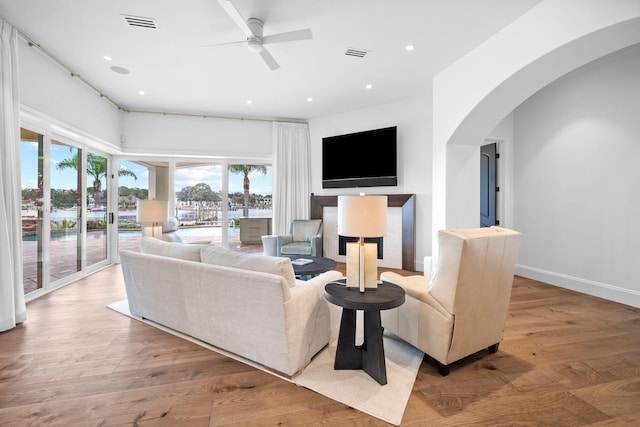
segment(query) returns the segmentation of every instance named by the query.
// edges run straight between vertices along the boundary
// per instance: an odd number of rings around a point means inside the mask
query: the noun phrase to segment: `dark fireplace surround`
[[[346,255],[346,244],[349,242],[359,242],[359,237],[354,237],[338,235],[338,255]],[[364,240],[365,243],[375,243],[377,246],[377,259],[383,259],[383,237],[377,237],[373,238],[365,237]]]
[[[388,194],[388,207],[402,207],[402,270],[415,271],[415,194]],[[310,199],[310,215],[311,219],[323,219],[324,207],[337,207],[337,200],[338,196],[320,196],[312,195]]]

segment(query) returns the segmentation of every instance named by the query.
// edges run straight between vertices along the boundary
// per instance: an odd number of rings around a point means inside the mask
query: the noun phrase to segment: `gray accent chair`
[[[311,219],[309,220],[293,220],[291,226],[289,234],[281,235],[276,236],[276,256],[282,256],[292,255],[322,256],[322,241],[323,225],[321,219]]]

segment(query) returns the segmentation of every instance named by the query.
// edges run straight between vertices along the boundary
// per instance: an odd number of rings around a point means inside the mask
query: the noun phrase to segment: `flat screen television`
[[[397,126],[322,138],[322,188],[343,188],[385,186],[397,186]]]

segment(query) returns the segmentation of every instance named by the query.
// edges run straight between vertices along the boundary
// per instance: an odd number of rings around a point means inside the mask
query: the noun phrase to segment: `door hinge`
[[[114,224],[114,213],[112,212],[110,212],[109,215],[108,223],[110,224]]]
[[[499,159],[500,157],[500,153],[496,153],[495,156],[496,159]]]
[[[496,186],[495,191],[498,192],[500,191],[500,187],[498,186]]]
[[[495,225],[500,225],[500,221],[499,220],[495,220]]]

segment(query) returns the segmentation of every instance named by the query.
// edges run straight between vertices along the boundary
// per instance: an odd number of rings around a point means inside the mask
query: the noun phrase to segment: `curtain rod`
[[[249,117],[229,116],[210,114],[205,113],[203,114],[192,113],[170,112],[162,112],[146,110],[124,109],[122,110],[128,113],[140,113],[149,114],[168,115],[188,117],[213,118],[220,119],[230,119],[244,121],[251,121],[274,122],[284,123],[303,124],[307,124],[307,122],[302,120],[298,121],[292,120],[284,120],[272,119]]]
[[[109,102],[119,110],[128,113],[134,113],[157,114],[190,117],[215,118],[220,119],[230,119],[244,121],[279,122],[284,123],[307,123],[306,121],[284,120],[245,117],[227,116],[203,113],[205,114],[172,112],[160,112],[143,110],[127,109],[116,102],[111,98],[74,71],[55,56],[32,39],[18,28],[11,24],[16,30],[19,36],[23,38],[27,43],[31,47],[37,48],[42,53],[50,60],[63,69],[73,77],[75,77],[100,96]]]

